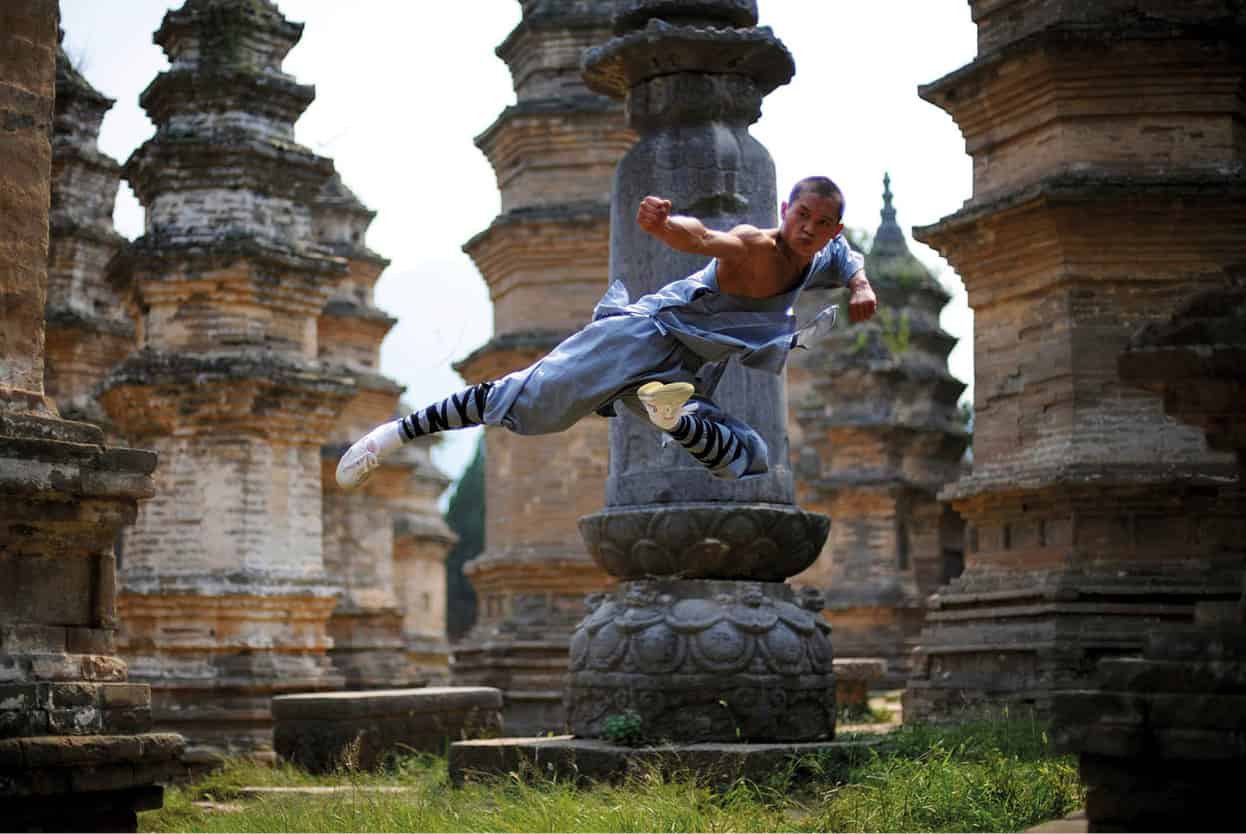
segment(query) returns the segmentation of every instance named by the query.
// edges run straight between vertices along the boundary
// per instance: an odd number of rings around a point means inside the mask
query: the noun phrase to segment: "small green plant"
[[[892,309],[885,307],[879,307],[878,312],[881,324],[881,337],[885,345],[893,357],[907,352],[910,346],[910,320],[908,311],[902,311],[898,317]]]
[[[608,716],[603,723],[603,733],[606,739],[613,743],[626,746],[637,746],[643,739],[642,728],[643,724],[641,716],[633,711],[629,711]]]

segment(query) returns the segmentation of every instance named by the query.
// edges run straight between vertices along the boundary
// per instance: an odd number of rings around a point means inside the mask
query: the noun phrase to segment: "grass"
[[[952,728],[917,726],[899,728],[882,745],[867,749],[847,768],[835,773],[812,758],[762,784],[741,781],[726,790],[714,790],[691,777],[672,777],[653,771],[631,777],[625,784],[582,787],[547,779],[522,779],[516,774],[450,787],[443,758],[406,757],[378,775],[344,771],[332,777],[315,778],[288,766],[271,769],[236,761],[192,786],[168,789],[164,809],[140,815],[140,831],[259,831],[533,831],[1015,831],[1064,815],[1080,806],[1084,799],[1073,759],[1052,754],[1042,724],[1016,719],[977,722]],[[335,796],[239,798],[242,786],[297,786],[329,784],[351,788]],[[191,804],[203,798],[240,805],[237,811],[207,812]],[[367,786],[402,786],[402,793],[374,793]]]

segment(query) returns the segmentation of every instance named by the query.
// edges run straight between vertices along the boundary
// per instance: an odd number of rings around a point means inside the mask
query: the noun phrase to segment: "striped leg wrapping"
[[[493,384],[487,382],[472,386],[424,409],[413,412],[399,422],[404,440],[411,440],[423,435],[446,430],[458,429],[482,424],[488,395]]]
[[[744,445],[727,426],[696,415],[684,413],[669,434],[698,461],[712,471],[743,469],[747,464]],[[732,465],[741,462],[739,466]]]

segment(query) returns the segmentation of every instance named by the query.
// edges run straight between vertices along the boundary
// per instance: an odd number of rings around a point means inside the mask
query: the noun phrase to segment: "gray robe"
[[[717,259],[689,277],[674,281],[632,302],[622,281],[614,282],[597,305],[591,323],[559,344],[542,359],[493,383],[483,421],[522,434],[561,432],[592,412],[613,416],[618,401],[644,416],[634,393],[640,385],[655,380],[692,382],[697,388],[697,407],[708,416],[728,424],[743,437],[756,462],[747,474],[759,474],[766,469],[765,443],[753,428],[727,415],[709,400],[727,363],[733,356],[745,366],[781,374],[797,327],[793,308],[801,290],[842,286],[864,263],[841,234],[816,254],[795,289],[764,299],[722,293],[716,281]]]

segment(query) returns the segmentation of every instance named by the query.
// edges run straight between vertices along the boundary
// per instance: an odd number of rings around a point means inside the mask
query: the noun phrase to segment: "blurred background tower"
[[[45,389],[64,417],[96,423],[113,434],[109,420],[94,398],[94,387],[135,348],[136,329],[125,308],[122,296],[108,280],[108,263],[127,241],[113,228],[113,209],[121,177],[121,165],[97,149],[101,121],[114,102],[95,90],[72,65],[62,49],[57,50],[55,116],[53,128],[52,189],[46,321]]]
[[[317,320],[350,265],[322,248],[314,220],[317,202],[333,172],[333,163],[294,143],[294,123],[315,95],[281,70],[281,61],[302,35],[268,0],[192,0],[167,14],[154,37],[172,64],[147,87],[140,100],[157,132],[128,159],[123,172],[146,211],[146,231],[116,258],[113,280],[130,293],[130,312],[139,323],[139,349],[110,374],[100,400],[123,434],[160,452],[155,497],[145,505],[125,542],[120,603],[122,651],[137,678],[153,685],[153,714],[160,725],[185,732],[193,760],[211,762],[219,752],[272,757],[270,697],[278,693],[342,686],[329,661],[327,622],[337,600],[323,561],[321,447],[355,389],[351,377],[329,372],[318,357]]]
[[[338,589],[338,602],[329,623],[333,663],[351,689],[399,687],[446,674],[449,658],[443,629],[429,633],[431,624],[421,624],[427,638],[412,669],[407,633],[408,603],[444,612],[445,574],[414,569],[413,553],[444,560],[449,529],[437,530],[442,547],[422,548],[404,540],[402,562],[399,558],[400,536],[410,537],[410,512],[427,512],[426,481],[445,485],[428,456],[428,443],[406,448],[387,459],[361,488],[346,493],[336,485],[335,469],[342,452],[360,436],[398,413],[402,387],[379,372],[380,346],[395,320],[373,304],[374,285],[389,262],[366,246],[366,232],[375,215],[334,175],[325,183],[312,214],[317,237],[322,247],[347,261],[347,272],[322,310],[317,325],[320,359],[356,380],[355,393],[338,418],[322,451],[323,512],[325,569]],[[421,583],[420,589],[406,587],[412,582]]]
[[[1048,710],[1054,693],[1084,688],[1102,657],[1140,653],[1148,633],[1192,621],[1196,602],[1238,599],[1246,536],[1241,484],[1229,454],[1210,452],[1201,432],[1166,415],[1160,398],[1120,379],[1116,362],[1132,335],[1145,325],[1163,321],[1193,293],[1224,286],[1240,267],[1246,230],[1246,173],[1242,135],[1243,23],[1237,4],[1136,3],[1128,16],[1116,2],[1064,4],[970,0],[979,38],[976,60],[921,89],[921,95],[956,118],[974,162],[973,196],[960,211],[915,233],[942,253],[962,276],[975,314],[975,427],[973,472],[941,493],[968,521],[965,573],[933,598],[907,694],[905,718],[939,716],[967,703],[1021,701]]]
[[[475,141],[495,169],[501,196],[501,214],[464,246],[488,284],[494,308],[494,338],[455,366],[470,384],[493,379],[533,363],[571,332],[586,324],[607,283],[611,178],[620,157],[634,141],[619,104],[588,91],[580,77],[580,53],[609,36],[611,0],[522,0],[522,20],[496,51],[512,72],[517,99]],[[510,735],[562,729],[561,680],[566,668],[570,631],[582,616],[584,595],[605,588],[611,580],[589,558],[576,527],[577,518],[599,508],[606,478],[606,421],[591,417],[557,436],[521,437],[502,431],[487,432],[485,551],[465,567],[477,596],[477,623],[453,653],[453,677],[455,684],[496,686],[505,692],[504,726]]]
[[[788,366],[790,420],[799,424],[800,442],[793,445],[799,499],[808,507],[828,514],[835,520],[818,562],[792,580],[823,591],[837,658],[870,657],[887,661],[883,685],[902,687],[910,672],[910,655],[923,623],[926,596],[961,571],[963,521],[935,498],[940,488],[959,477],[967,436],[956,405],[965,385],[948,373],[947,357],[957,341],[939,326],[939,314],[951,296],[909,250],[894,209],[889,176],[884,176],[882,219],[866,254],[866,271],[879,299],[878,314],[867,323],[849,323],[844,300],[840,305],[843,319],[825,344],[792,354]],[[809,292],[798,301],[798,317],[807,321],[831,300],[823,293]]]

